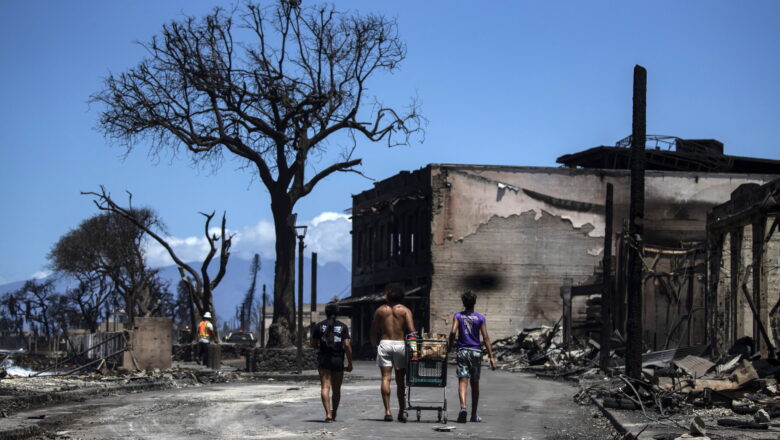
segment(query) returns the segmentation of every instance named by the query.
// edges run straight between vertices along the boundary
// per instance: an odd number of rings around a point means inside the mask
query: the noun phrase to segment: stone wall
[[[252,370],[256,372],[273,371],[294,372],[297,368],[297,348],[256,348],[253,352],[254,364]],[[309,370],[317,369],[317,350],[309,348],[303,348],[303,370]]]

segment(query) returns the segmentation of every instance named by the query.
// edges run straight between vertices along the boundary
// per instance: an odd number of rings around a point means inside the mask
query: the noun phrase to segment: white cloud
[[[335,262],[339,262],[349,269],[351,268],[351,222],[348,215],[332,212],[323,212],[308,223],[309,229],[306,236],[305,241],[308,251],[318,253],[318,263]]]
[[[38,271],[31,275],[31,279],[40,279],[45,278],[52,274],[52,272],[47,270],[42,270],[44,271]]]
[[[333,212],[323,212],[310,221],[305,223],[309,227],[305,239],[307,256],[312,252],[317,252],[320,264],[335,261],[351,268],[351,222],[347,215]],[[274,258],[275,233],[273,223],[267,220],[262,220],[253,225],[244,226],[237,230],[229,230],[228,233],[235,234],[232,241],[231,254],[250,259],[256,252],[265,258]],[[208,242],[204,236],[183,238],[172,236],[164,237],[179,257],[186,262],[203,260],[209,251]],[[173,264],[172,260],[165,249],[155,241],[149,239],[146,244],[147,263],[153,267],[158,267]],[[218,234],[220,230],[209,231]]]
[[[349,216],[345,214],[333,212],[326,212],[328,211],[322,213],[313,219],[310,223],[312,227],[316,227],[321,223],[330,221],[345,220],[350,223],[351,223]]]
[[[272,257],[275,253],[275,230],[272,222],[266,220],[262,220],[254,225],[246,226],[242,227],[239,231],[232,231],[235,235],[233,239],[232,252],[240,255],[245,258],[251,258],[255,253],[259,253],[263,257]]]

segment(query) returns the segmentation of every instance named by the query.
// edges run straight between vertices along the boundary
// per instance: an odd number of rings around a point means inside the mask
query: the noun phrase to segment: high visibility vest
[[[208,326],[209,322],[205,320],[200,322],[198,329],[198,337],[201,339],[210,339],[211,337],[212,331],[208,329]]]

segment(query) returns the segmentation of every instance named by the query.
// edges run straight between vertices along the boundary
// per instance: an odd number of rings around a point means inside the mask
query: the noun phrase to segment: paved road
[[[338,422],[323,424],[324,412],[320,404],[318,383],[284,383],[272,382],[236,383],[125,395],[92,400],[74,404],[67,404],[11,415],[19,423],[40,423],[57,433],[57,439],[234,439],[295,438],[398,439],[439,438],[594,439],[611,437],[603,422],[593,427],[594,414],[590,408],[577,406],[570,398],[577,390],[567,384],[540,380],[529,375],[496,371],[483,371],[480,411],[484,423],[454,424],[458,406],[454,374],[451,370],[447,390],[450,425],[457,428],[451,432],[435,432],[436,411],[423,412],[423,422],[391,423],[381,421],[382,409],[378,388],[378,372],[371,362],[359,363],[353,374],[356,378],[344,384]],[[427,392],[431,400],[443,400],[443,389],[434,389]],[[43,414],[48,416],[42,420],[28,419]],[[421,399],[427,396],[419,388],[415,388]]]

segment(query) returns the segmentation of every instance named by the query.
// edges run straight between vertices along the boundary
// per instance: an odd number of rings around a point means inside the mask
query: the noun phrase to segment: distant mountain
[[[245,259],[235,255],[231,255],[226,271],[225,276],[214,293],[214,302],[216,311],[221,319],[230,319],[234,316],[236,308],[241,302],[250,285],[250,275],[251,259]],[[337,261],[318,265],[317,284],[318,303],[326,303],[334,296],[343,297],[350,295],[351,275],[349,270]],[[273,298],[273,281],[274,261],[261,258],[261,269],[258,276],[256,295],[259,301],[261,297],[263,284],[267,285],[267,291],[269,298]],[[171,291],[175,293],[176,286],[180,278],[177,266],[173,265],[160,268],[160,275],[171,283]],[[304,257],[304,302],[309,304],[311,291],[311,260]],[[21,288],[25,281],[18,281],[0,285],[0,294],[13,290]],[[64,290],[74,281],[68,277],[60,277],[56,283],[57,289]],[[211,266],[210,274],[214,277],[218,266],[213,262]],[[199,272],[200,263],[188,263]]]
[[[234,316],[236,307],[240,304],[250,285],[250,273],[251,261],[231,254],[225,276],[214,293],[214,305],[219,316],[223,319],[229,319]],[[331,262],[318,266],[317,277],[317,287],[318,303],[325,303],[335,296],[342,297],[349,296],[351,283],[351,272],[341,264],[336,262]],[[256,294],[259,300],[261,296],[263,283],[267,286],[267,292],[269,299],[273,298],[274,261],[261,258],[261,269],[258,277]],[[309,304],[311,292],[311,261],[304,256],[304,302]],[[166,266],[160,270],[161,276],[170,281],[173,290],[179,280],[179,275],[177,266]],[[212,263],[210,272],[213,276],[217,270],[217,263]],[[190,264],[197,270],[201,267]],[[297,302],[297,286],[295,293]],[[297,262],[296,264],[296,279],[297,275]]]

